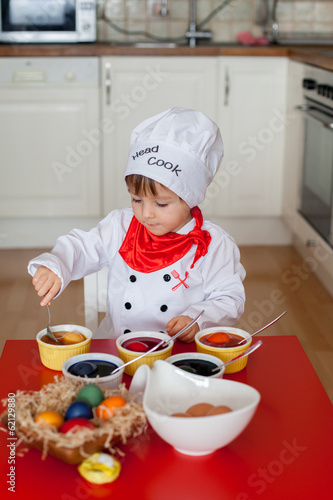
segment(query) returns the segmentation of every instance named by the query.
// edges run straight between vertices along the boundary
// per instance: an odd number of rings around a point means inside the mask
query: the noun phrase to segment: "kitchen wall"
[[[316,33],[320,34],[329,33],[333,33],[333,0],[278,0],[277,16],[279,23],[279,28],[281,32],[289,32]]]
[[[190,0],[98,0],[98,40],[103,41],[126,41],[149,40],[143,36],[136,34],[131,36],[118,31],[102,19],[103,14],[122,30],[140,32],[148,32],[158,37],[175,38],[182,36],[189,28],[189,10]],[[208,23],[204,28],[213,31],[213,40],[219,42],[234,42],[238,33],[246,30],[257,36],[262,33],[262,22],[265,15],[265,8],[266,0],[234,0],[226,3],[221,0],[197,0],[197,22],[201,21],[222,3],[227,4]],[[280,32],[329,33],[333,33],[333,0],[279,0],[277,7],[277,14]],[[163,6],[167,6],[167,15],[162,17],[160,13]],[[267,0],[268,5],[272,5],[273,0]]]

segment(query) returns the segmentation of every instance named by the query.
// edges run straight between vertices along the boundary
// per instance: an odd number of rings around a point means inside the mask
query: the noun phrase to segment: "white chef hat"
[[[168,188],[179,196],[192,208],[204,200],[206,191],[222,161],[224,149],[220,132],[216,124],[201,112],[183,108],[171,108],[140,123],[133,131],[131,135],[129,154],[125,176],[137,174],[153,179]]]

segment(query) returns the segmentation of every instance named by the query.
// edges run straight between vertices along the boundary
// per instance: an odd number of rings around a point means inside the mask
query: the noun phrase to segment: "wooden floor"
[[[245,283],[247,299],[244,315],[236,325],[253,332],[287,309],[287,314],[277,323],[262,335],[297,335],[307,355],[330,398],[333,403],[333,299],[324,288],[292,247],[251,247],[241,247],[242,262],[247,272]],[[46,326],[48,317],[46,309],[39,306],[39,300],[31,284],[31,279],[26,270],[29,259],[39,254],[43,250],[0,250],[0,310],[1,318],[0,349],[1,353],[6,339],[33,339],[38,331]],[[84,324],[83,281],[72,282],[62,295],[52,304],[52,324],[67,323]],[[295,376],[303,376],[296,372]]]

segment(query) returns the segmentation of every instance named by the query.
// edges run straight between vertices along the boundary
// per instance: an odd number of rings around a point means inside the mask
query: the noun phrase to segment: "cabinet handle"
[[[230,86],[230,80],[228,67],[226,67],[225,72],[224,98],[224,105],[227,106],[228,106],[229,102]]]
[[[111,105],[111,63],[106,63],[105,66],[105,89],[106,101],[106,105],[109,106]]]

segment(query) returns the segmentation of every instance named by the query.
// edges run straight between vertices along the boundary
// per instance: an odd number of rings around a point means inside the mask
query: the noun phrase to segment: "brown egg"
[[[221,414],[230,412],[232,411],[228,406],[218,405],[220,406],[215,406],[208,411],[206,415],[209,416]]]
[[[178,412],[180,413],[175,413],[170,416],[175,417],[184,417],[188,418],[192,417],[187,413],[184,413]]]
[[[187,409],[186,414],[187,412],[190,416],[195,417],[205,416],[210,409],[214,408],[215,407],[211,404],[207,403],[198,403],[194,405]]]

